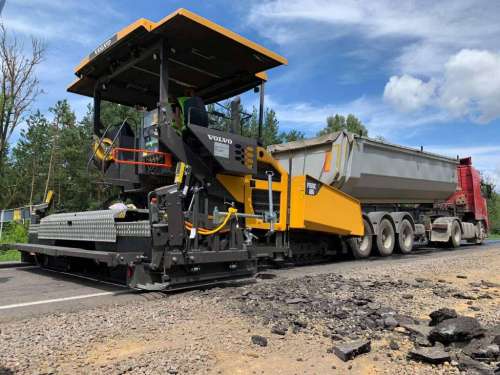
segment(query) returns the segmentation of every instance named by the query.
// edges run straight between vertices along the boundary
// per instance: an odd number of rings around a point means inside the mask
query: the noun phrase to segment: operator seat
[[[183,109],[184,117],[184,124],[188,124],[190,119],[190,123],[196,125],[204,127],[208,127],[209,121],[207,112],[202,98],[197,96],[193,96],[186,100],[184,104],[184,111]]]

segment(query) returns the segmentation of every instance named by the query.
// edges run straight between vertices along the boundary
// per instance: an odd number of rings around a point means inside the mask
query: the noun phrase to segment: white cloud
[[[266,105],[275,110],[282,130],[298,129],[305,132],[307,136],[313,136],[325,126],[326,117],[335,114],[347,115],[354,114],[365,124],[368,129],[370,136],[381,136],[394,141],[407,139],[423,129],[427,125],[445,122],[447,118],[445,113],[439,112],[414,114],[410,113],[402,114],[394,110],[379,99],[362,97],[349,102],[334,104],[320,104],[309,102],[294,102],[285,104],[266,96]]]
[[[431,76],[442,71],[444,65],[447,61],[451,52],[449,47],[428,41],[407,44],[401,49],[400,54],[395,60],[392,65],[393,69],[398,72],[413,75],[422,75]]]
[[[93,45],[99,41],[96,30],[103,31],[102,23],[103,19],[107,20],[106,24],[113,20],[120,20],[125,17],[122,13],[107,2],[101,2],[98,6],[94,3],[88,1],[70,0],[53,0],[49,1],[37,0],[9,0],[6,4],[3,14],[3,21],[7,28],[11,31],[28,36],[35,36],[49,42],[72,41],[87,46]],[[96,17],[96,9],[99,9],[99,17]]]
[[[414,111],[431,104],[449,112],[452,117],[466,117],[475,122],[486,123],[500,117],[500,54],[488,51],[463,49],[451,57],[443,66],[438,79],[439,85],[434,79],[426,82],[409,75],[395,76],[391,77],[385,87],[384,98],[397,109],[403,111]]]
[[[452,56],[445,66],[444,79],[441,95],[441,104],[448,109],[454,114],[460,116],[467,115],[471,117],[477,117],[477,122],[488,122],[500,116],[500,53],[495,53],[487,51],[472,50],[464,49],[454,56]]]
[[[500,26],[496,20],[500,7],[499,3],[485,0],[481,1],[467,0],[445,0],[439,1],[423,0],[418,2],[382,0],[375,1],[339,0],[335,1],[323,0],[268,0],[257,3],[250,10],[250,21],[260,25],[273,24],[288,29],[290,36],[283,42],[293,42],[293,32],[301,29],[301,23],[306,22],[321,23],[326,28],[332,31],[331,38],[335,37],[340,29],[349,29],[367,38],[404,37],[440,45],[456,46],[484,44],[485,35],[500,34]],[[268,30],[261,29],[267,36],[274,39],[275,35]],[[318,36],[311,32],[309,39],[313,40]]]
[[[500,9],[500,2],[484,0],[424,0],[418,1],[404,0],[395,2],[391,0],[365,1],[351,0],[263,0],[250,7],[249,22],[255,29],[287,50],[296,51],[311,43],[332,43],[347,35],[355,48],[356,43],[365,49],[367,58],[371,59],[374,69],[384,68],[389,71],[390,79],[385,87],[384,98],[402,111],[420,110],[430,106],[441,115],[444,109],[449,113],[449,120],[461,117],[484,123],[500,117],[500,76],[499,72],[500,24],[497,19]],[[390,58],[385,62],[379,51],[385,51],[385,59]],[[359,54],[360,61],[364,56]],[[339,43],[344,49],[344,43]]]
[[[431,100],[435,92],[436,85],[433,81],[425,82],[417,78],[405,74],[402,76],[392,76],[386,85],[384,91],[384,99],[400,110],[405,111],[413,111],[421,108],[430,103]]]
[[[75,78],[73,69],[90,51],[111,34],[128,23],[124,14],[110,2],[103,1],[99,2],[74,0],[7,0],[1,19],[10,35],[15,35],[29,52],[31,35],[45,42],[47,46],[44,61],[35,69],[44,93],[39,96],[30,110],[34,111],[39,110],[45,112],[59,100],[67,99],[80,119],[86,112],[86,106],[90,99],[67,93],[66,88]],[[13,134],[11,141],[16,142],[20,132],[27,124],[21,123]]]

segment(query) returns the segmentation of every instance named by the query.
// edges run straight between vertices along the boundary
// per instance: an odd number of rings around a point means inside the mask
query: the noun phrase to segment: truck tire
[[[400,253],[404,254],[408,254],[412,251],[414,243],[414,230],[412,225],[407,219],[403,219],[400,225],[399,233],[397,237],[397,249]]]
[[[357,259],[361,259],[369,257],[371,253],[372,249],[373,232],[370,225],[366,219],[363,219],[364,229],[364,237],[354,237],[349,239],[348,243],[353,255]]]
[[[460,225],[457,221],[453,221],[451,228],[451,232],[449,242],[448,240],[449,247],[456,248],[460,246],[462,238],[462,235]]]
[[[376,241],[378,251],[381,256],[390,256],[393,252],[395,245],[395,231],[391,223],[388,219],[383,219],[380,223],[378,227],[378,231]]]

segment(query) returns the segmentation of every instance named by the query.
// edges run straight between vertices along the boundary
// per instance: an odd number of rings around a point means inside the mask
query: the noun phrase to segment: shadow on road
[[[0,262],[0,269],[13,268],[28,266],[30,266],[30,264],[29,263],[25,263],[14,261],[15,262],[7,261],[5,262]]]
[[[88,287],[108,292],[128,290],[125,286],[109,282],[103,279],[94,278],[94,276],[66,273],[55,270],[44,268],[33,266],[35,267],[22,268],[18,271],[25,273],[68,283],[72,283],[79,286]]]
[[[3,367],[1,364],[0,366],[0,375],[10,375],[14,374],[14,371],[9,368]]]
[[[48,269],[36,267],[24,267],[28,264],[17,263],[9,265],[0,264],[0,267],[13,267],[17,266],[19,271],[66,283],[74,284],[75,286],[92,288],[105,292],[120,292],[134,294],[146,300],[161,298],[173,294],[188,292],[192,290],[204,290],[216,287],[220,288],[245,286],[256,282],[256,279],[252,278],[237,280],[223,280],[207,285],[188,286],[174,290],[155,292],[149,292],[129,289],[124,285],[118,285],[96,275],[91,276],[71,273],[63,273]],[[395,253],[388,257],[372,256],[361,261],[370,262],[388,262],[406,259],[412,259],[430,257],[447,253],[462,253],[474,251],[478,252],[487,247],[500,245],[500,241],[486,241],[484,245],[464,244],[459,248],[455,249],[422,246],[415,249],[412,253],[405,255]],[[353,257],[348,255],[343,255],[334,257],[324,261],[305,264],[282,267],[280,269],[304,268],[309,266],[346,263],[354,260]],[[262,266],[259,270],[258,278],[264,279],[274,277],[275,271],[279,271],[276,267]],[[0,283],[5,283],[10,277],[0,277]],[[272,271],[267,274],[266,271]]]

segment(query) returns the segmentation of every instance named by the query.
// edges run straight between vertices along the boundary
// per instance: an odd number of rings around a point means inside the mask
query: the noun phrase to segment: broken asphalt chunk
[[[455,310],[453,309],[446,308],[442,308],[437,310],[430,313],[429,315],[431,319],[430,326],[434,326],[440,323],[445,320],[455,318],[457,318],[457,314]]]
[[[333,347],[333,353],[338,357],[345,362],[350,360],[361,354],[367,353],[371,351],[371,340],[356,340],[358,341],[353,341],[345,343],[339,344]]]
[[[257,335],[253,335],[251,338],[252,343],[259,346],[264,347],[266,347],[268,343],[267,338]]]
[[[428,337],[431,342],[441,342],[446,344],[454,342],[470,341],[471,339],[482,336],[484,334],[484,330],[476,319],[471,317],[459,317],[457,318],[447,319],[435,326],[430,332]]]
[[[411,358],[420,361],[426,362],[432,364],[440,364],[451,360],[449,353],[444,351],[441,347],[426,347],[424,348],[420,348],[411,350],[409,354]]]

